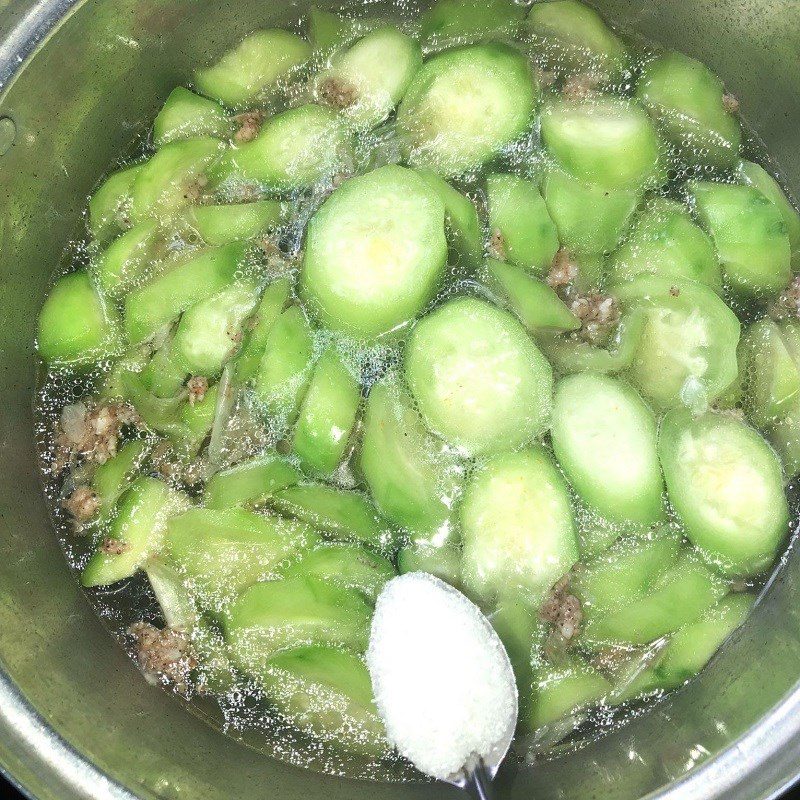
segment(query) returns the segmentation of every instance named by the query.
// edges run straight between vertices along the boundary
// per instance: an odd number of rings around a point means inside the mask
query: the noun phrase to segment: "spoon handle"
[[[486,768],[485,762],[481,759],[476,766],[474,770],[467,775],[464,787],[468,794],[476,800],[494,800],[495,794],[492,785],[492,780]]]

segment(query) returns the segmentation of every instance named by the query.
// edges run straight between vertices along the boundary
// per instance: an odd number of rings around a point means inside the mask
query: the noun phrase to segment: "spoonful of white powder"
[[[518,698],[514,674],[504,646],[483,613],[460,592],[428,573],[407,573],[388,582],[378,598],[373,619],[367,659],[378,710],[384,722],[390,742],[422,772],[465,788],[483,797],[511,743],[517,720]]]

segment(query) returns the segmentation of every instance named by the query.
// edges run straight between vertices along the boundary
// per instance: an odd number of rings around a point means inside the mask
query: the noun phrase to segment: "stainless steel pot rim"
[[[702,763],[664,788],[648,794],[646,800],[710,800],[730,796],[767,800],[777,797],[798,780],[798,775],[786,780],[786,774],[792,775],[800,757],[800,678],[794,687],[751,729],[713,757],[702,761],[705,751],[699,745],[695,757]],[[15,753],[25,759],[42,785],[67,788],[71,796],[84,797],[88,800],[137,800],[137,795],[107,775],[58,734],[27,700],[0,663],[0,731],[5,730],[16,743]],[[61,23],[82,4],[85,0],[38,0],[6,33],[0,43],[0,96],[8,90],[15,77]],[[29,797],[35,797],[33,788],[11,773],[10,764],[0,761],[0,772]],[[750,785],[746,796],[741,791],[745,783]],[[631,751],[630,758],[635,759],[637,754]]]

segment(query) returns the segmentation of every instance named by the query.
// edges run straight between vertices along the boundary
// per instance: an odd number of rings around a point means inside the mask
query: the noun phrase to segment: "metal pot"
[[[288,800],[402,800],[455,797],[455,791],[439,785],[381,785],[326,777],[277,762],[222,735],[161,690],[148,685],[104,629],[64,563],[43,502],[33,445],[31,401],[36,370],[33,343],[35,318],[65,242],[80,234],[86,194],[138,132],[144,131],[172,85],[186,81],[194,64],[214,57],[253,28],[298,17],[306,0],[289,4],[247,0],[0,0],[0,372],[4,394],[0,409],[0,454],[4,467],[0,483],[0,764],[27,792],[43,800],[86,798],[217,798],[273,796]],[[573,755],[504,776],[500,795],[509,798],[599,797],[626,800],[651,795],[663,798],[767,798],[800,774],[800,556],[794,551],[778,572],[749,621],[699,679],[652,710]],[[597,7],[640,33],[703,59],[725,79],[797,196],[800,192],[800,3],[796,0],[598,0]]]

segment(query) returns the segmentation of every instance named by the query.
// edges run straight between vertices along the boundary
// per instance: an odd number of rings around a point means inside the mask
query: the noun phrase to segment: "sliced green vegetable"
[[[291,424],[294,420],[312,375],[313,359],[313,341],[311,328],[299,306],[290,306],[286,311],[282,312],[273,325],[266,342],[265,349],[255,381],[255,395],[270,417],[280,429]]]
[[[210,248],[193,253],[145,286],[135,289],[125,298],[125,329],[132,344],[140,343],[152,336],[160,327],[174,319],[182,312],[220,291],[230,284],[243,259],[245,249],[239,242],[220,247]]]
[[[408,159],[413,166],[429,168],[446,177],[457,175],[480,166],[526,132],[540,92],[523,56],[508,45],[489,43],[448,50],[431,58],[417,72],[398,110],[398,128],[404,140]]]
[[[629,66],[629,56],[624,45],[594,9],[576,0],[557,0],[553,2],[540,2],[533,5],[527,19],[527,30],[531,36],[535,58],[541,61],[543,66],[559,72],[588,74],[604,81],[609,81],[618,77]]]
[[[540,602],[551,586],[568,571],[578,558],[578,548],[568,490],[553,460],[543,448],[536,447],[496,456],[476,471],[467,486],[460,510],[460,519],[464,543],[463,558],[464,584],[469,590],[486,599],[518,589],[528,592],[535,602]]]
[[[471,199],[455,189],[446,181],[431,170],[419,169],[417,172],[439,196],[444,204],[446,233],[450,249],[455,252],[457,264],[468,269],[476,269],[483,260],[483,236],[476,206]]]
[[[209,377],[218,375],[227,361],[236,353],[243,336],[243,326],[258,301],[258,287],[253,281],[243,281],[214,294],[193,306],[183,314],[176,330],[173,345],[176,358],[193,374]]]
[[[325,475],[333,473],[345,456],[361,402],[361,395],[359,381],[345,364],[335,347],[329,347],[319,358],[314,368],[305,397],[301,405],[294,433],[294,450],[306,470]]]
[[[310,45],[302,38],[285,30],[269,29],[254,32],[223,56],[215,65],[198,70],[195,74],[195,85],[200,92],[231,107],[240,107],[257,100],[276,86],[280,80],[304,63],[311,55]]]
[[[569,309],[553,289],[546,283],[533,277],[523,268],[493,259],[488,259],[481,275],[483,281],[492,293],[515,314],[522,324],[532,333],[543,331],[571,331],[581,328],[581,322]]]
[[[396,571],[387,559],[356,544],[340,543],[326,543],[312,550],[281,572],[285,578],[298,577],[309,577],[317,579],[327,584],[357,591],[373,603],[387,581],[396,576]]]
[[[772,562],[788,531],[789,514],[780,462],[770,447],[755,430],[729,415],[708,413],[693,420],[688,411],[672,411],[664,420],[660,433],[659,452],[671,504],[685,526],[688,537],[718,569],[732,575],[748,575],[762,573]]]
[[[91,485],[99,500],[101,518],[107,518],[113,511],[119,499],[138,475],[146,458],[152,449],[152,443],[144,439],[135,439],[126,444],[110,459],[97,467],[92,477]]]
[[[397,555],[398,570],[401,574],[418,571],[431,573],[442,580],[457,588],[461,588],[462,578],[462,567],[461,550],[451,540],[441,544],[435,543],[435,536],[421,536],[415,537],[400,549]]]
[[[81,578],[82,584],[88,587],[111,584],[133,575],[162,545],[170,516],[186,509],[190,504],[188,499],[162,481],[149,477],[139,477],[125,494],[105,540],[110,546],[99,549],[91,558],[84,568]]]
[[[188,224],[207,245],[222,245],[237,241],[248,240],[277,227],[282,220],[283,208],[279,201],[271,200],[261,200],[247,203],[227,205],[212,205],[196,206],[186,210],[186,220]]]
[[[557,229],[560,242],[566,247],[580,253],[606,253],[615,249],[624,235],[640,199],[640,192],[636,190],[612,190],[581,181],[561,169],[549,169],[545,176],[543,184],[543,194],[547,209]]]
[[[204,497],[204,503],[207,508],[220,509],[238,506],[255,506],[262,505],[277,492],[296,483],[301,477],[299,471],[285,459],[273,453],[268,453],[216,473],[211,477],[206,486]]]
[[[251,181],[271,190],[286,190],[306,188],[325,178],[347,170],[351,157],[350,136],[341,118],[335,111],[316,104],[307,104],[280,113],[265,122],[254,140],[236,145],[228,150],[214,167],[212,179],[217,184],[227,181]]]
[[[108,297],[117,298],[129,290],[146,275],[149,265],[159,256],[163,241],[158,221],[154,219],[145,219],[116,238],[92,260],[92,272],[101,291]]]
[[[412,171],[395,165],[389,165],[347,181],[323,204],[309,223],[301,283],[302,293],[311,309],[327,327],[367,339],[374,338],[403,326],[416,316],[433,296],[443,276],[447,255],[447,244],[444,231],[444,203],[426,181]]]
[[[332,12],[313,6],[309,10],[307,19],[308,33],[308,38],[311,43],[315,53],[329,54],[345,44],[351,33],[353,26],[352,21],[344,18]]]
[[[721,294],[722,289],[722,274],[713,243],[706,233],[694,223],[688,211],[683,205],[665,198],[657,198],[650,202],[645,210],[638,218],[626,240],[611,258],[609,268],[609,279],[612,284],[630,280],[643,273],[652,273],[664,278],[688,279],[703,283]]]
[[[225,147],[218,139],[209,137],[193,137],[166,144],[147,161],[141,165],[131,189],[130,220],[134,224],[151,217],[166,218],[193,201],[200,193],[206,182],[205,172]]]
[[[372,386],[366,405],[359,465],[377,508],[388,520],[411,530],[427,532],[440,528],[449,518],[454,499],[458,493],[461,477],[458,462],[425,428],[408,393],[397,376],[390,374]]]
[[[514,35],[520,26],[524,13],[524,7],[510,0],[439,0],[430,8],[425,10],[421,16],[421,38],[429,45],[439,46],[452,43],[470,43],[503,35]]]
[[[645,314],[645,322],[629,374],[632,381],[656,406],[666,408],[684,405],[700,411],[724,393],[737,378],[738,368],[736,353],[740,331],[740,324],[735,314],[715,292],[702,284],[647,275],[642,275],[629,282],[619,285],[612,290],[626,313],[638,308]]]
[[[242,593],[228,613],[225,624],[226,639],[233,657],[244,671],[254,675],[264,674],[270,659],[283,650],[310,645],[338,646],[362,654],[367,648],[373,608],[359,591],[329,585],[318,579],[307,577],[294,577],[281,580],[256,583]]]
[[[552,100],[543,108],[541,126],[543,142],[550,153],[562,167],[579,180],[609,189],[627,189],[638,190],[654,180],[658,172],[660,153],[658,134],[646,111],[637,104],[627,99],[603,95],[583,100]]]
[[[119,353],[123,347],[116,313],[103,300],[94,287],[88,274],[82,270],[60,278],[52,288],[39,314],[37,332],[38,350],[43,360],[53,365],[65,365],[86,366]]]
[[[748,297],[774,299],[791,279],[791,249],[786,223],[778,207],[754,187],[701,181],[690,184],[689,191],[702,224],[713,240],[727,280],[733,290]]]
[[[386,756],[389,751],[382,723],[374,704],[370,676],[362,660],[353,654],[331,647],[308,647],[290,650],[273,657],[259,676],[271,703],[300,730],[336,748],[377,758]]]
[[[315,82],[317,92],[324,102],[340,110],[351,123],[362,129],[372,128],[387,119],[404,95],[414,75],[422,65],[422,52],[418,43],[392,25],[384,25],[374,29],[346,49],[335,54],[329,67],[318,75]]]
[[[680,149],[680,158],[691,164],[708,164],[721,167],[731,167],[737,159],[741,140],[741,131],[738,121],[725,107],[723,83],[703,64],[681,53],[671,52],[659,57],[645,66],[644,72],[637,85],[637,96],[657,121],[671,141]]]
[[[663,516],[663,485],[657,452],[657,429],[654,415],[633,388],[618,379],[599,374],[585,373],[563,378],[556,387],[551,435],[555,455],[576,492],[591,506],[609,520],[649,525]]]
[[[552,369],[521,326],[509,313],[477,298],[461,297],[449,301],[418,323],[409,340],[405,353],[405,376],[423,418],[430,429],[449,443],[471,455],[513,448],[531,441],[543,432],[548,423],[552,400]]]
[[[560,245],[556,227],[549,215],[545,202],[535,184],[513,175],[494,174],[487,177],[486,184],[489,224],[492,234],[499,233],[505,260],[526,268],[540,276],[546,274]]]
[[[154,122],[153,133],[154,144],[158,148],[173,141],[199,136],[210,136],[218,138],[227,138],[232,131],[232,123],[225,111],[219,103],[200,96],[182,87],[176,87],[170,94]]]
[[[133,164],[114,172],[106,178],[90,198],[88,206],[89,216],[89,229],[94,239],[101,242],[106,242],[131,226],[128,216],[131,199],[131,190],[136,178],[141,170],[143,164]]]

